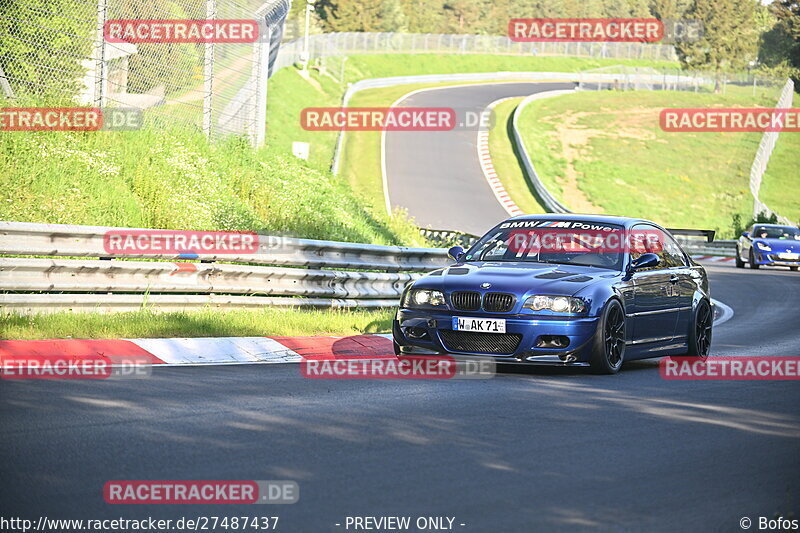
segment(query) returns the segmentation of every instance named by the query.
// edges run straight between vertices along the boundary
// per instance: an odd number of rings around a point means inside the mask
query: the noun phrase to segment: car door
[[[659,256],[660,262],[656,267],[635,271],[632,276],[634,294],[633,301],[633,309],[628,312],[628,317],[633,326],[632,343],[639,344],[671,341],[675,333],[678,318],[679,284],[680,276],[672,267],[665,256],[663,238],[663,232],[652,226],[640,224],[633,227],[633,231],[641,231],[658,236],[658,242],[648,241],[644,248],[631,249],[631,259],[635,259],[645,252],[654,253]]]
[[[684,342],[688,333],[689,323],[692,318],[692,303],[697,285],[693,272],[683,251],[675,240],[669,234],[663,234],[663,252],[665,265],[669,268],[672,289],[668,297],[672,302],[675,309],[676,319],[676,328],[674,334],[674,340]]]

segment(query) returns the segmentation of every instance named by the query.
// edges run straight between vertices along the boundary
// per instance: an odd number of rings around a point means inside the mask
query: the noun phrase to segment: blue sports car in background
[[[742,234],[737,242],[736,251],[736,266],[743,269],[746,261],[752,269],[758,269],[761,265],[770,266],[787,266],[792,270],[796,271],[800,265],[800,229],[794,227],[772,224],[755,224]]]
[[[469,357],[492,357],[498,362],[586,366],[598,373],[616,373],[624,361],[669,355],[708,356],[712,334],[713,314],[706,271],[686,254],[667,230],[647,220],[618,217],[568,214],[519,216],[498,224],[467,251],[456,245],[448,252],[456,264],[428,273],[405,288],[392,328],[396,354],[444,353]]]

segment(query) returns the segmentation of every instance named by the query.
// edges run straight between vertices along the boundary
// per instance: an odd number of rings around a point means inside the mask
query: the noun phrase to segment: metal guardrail
[[[754,217],[763,212],[776,215],[780,223],[793,226],[793,222],[786,217],[780,215],[772,210],[763,202],[759,198],[762,181],[772,154],[779,138],[779,131],[765,131],[763,135],[758,147],[757,152],[751,167],[749,181],[750,190],[754,199],[753,213]],[[794,94],[794,82],[790,79],[786,81],[776,105],[776,109],[782,109],[791,108]]]
[[[135,311],[143,309],[156,309],[160,311],[182,311],[206,309],[258,309],[266,307],[319,308],[383,308],[397,305],[398,298],[378,300],[267,297],[207,294],[203,295],[136,294],[66,294],[42,293],[40,294],[0,294],[0,310],[7,312],[11,311],[23,314],[69,311],[78,312],[112,312]]]
[[[53,291],[72,292],[122,293],[182,293],[237,294],[272,296],[295,296],[325,298],[344,298],[389,299],[399,296],[406,283],[420,277],[419,273],[395,273],[353,272],[228,264],[206,264],[138,261],[115,261],[31,258],[0,258],[0,286],[6,291],[39,292]]]
[[[567,94],[575,91],[560,90],[534,94],[525,98],[514,110],[512,114],[512,133],[513,141],[522,163],[522,169],[535,191],[538,198],[547,211],[557,213],[572,213],[569,209],[557,200],[542,183],[537,173],[519,130],[519,116],[528,104],[533,101],[539,99]]]
[[[736,240],[719,240],[709,243],[703,241],[683,239],[676,237],[685,251],[691,255],[701,255],[725,257],[735,257]]]
[[[420,234],[424,236],[428,241],[436,245],[444,247],[449,247],[457,244],[465,248],[471,247],[479,238],[478,236],[461,232],[449,230],[437,230],[426,228],[420,228]]]
[[[0,222],[0,257],[0,280],[0,310],[28,313],[70,310],[123,311],[153,306],[159,310],[188,310],[210,306],[214,308],[301,307],[383,307],[395,305],[406,284],[426,272],[449,264],[445,250],[298,239],[278,236],[259,235],[253,253],[209,254],[141,253],[137,255],[110,253],[103,244],[107,233],[147,231],[127,228]]]
[[[290,237],[263,235],[258,235],[258,249],[255,253],[229,254],[208,254],[201,253],[188,257],[184,254],[112,254],[105,250],[103,239],[108,232],[123,232],[154,231],[142,229],[95,226],[82,226],[9,222],[0,221],[0,255],[57,256],[63,257],[128,258],[139,258],[184,261],[188,260],[229,262],[264,265],[392,271],[423,272],[439,267],[447,259],[446,250],[300,239]]]

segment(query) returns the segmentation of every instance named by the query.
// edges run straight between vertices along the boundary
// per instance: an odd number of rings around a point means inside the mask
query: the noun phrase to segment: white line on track
[[[734,315],[733,309],[729,306],[719,301],[712,298],[711,300],[712,304],[716,308],[720,310],[720,316],[713,321],[713,326],[718,326],[731,319]]]

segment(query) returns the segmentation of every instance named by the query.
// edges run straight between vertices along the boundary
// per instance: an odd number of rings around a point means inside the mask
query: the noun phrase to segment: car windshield
[[[800,229],[788,226],[757,226],[753,232],[753,236],[756,238],[776,239],[791,240],[800,240]]]
[[[537,220],[533,221],[515,221],[503,223],[482,237],[465,255],[465,261],[520,262],[567,264],[621,270],[626,249],[623,227],[604,223],[590,223],[579,221],[558,221]]]

